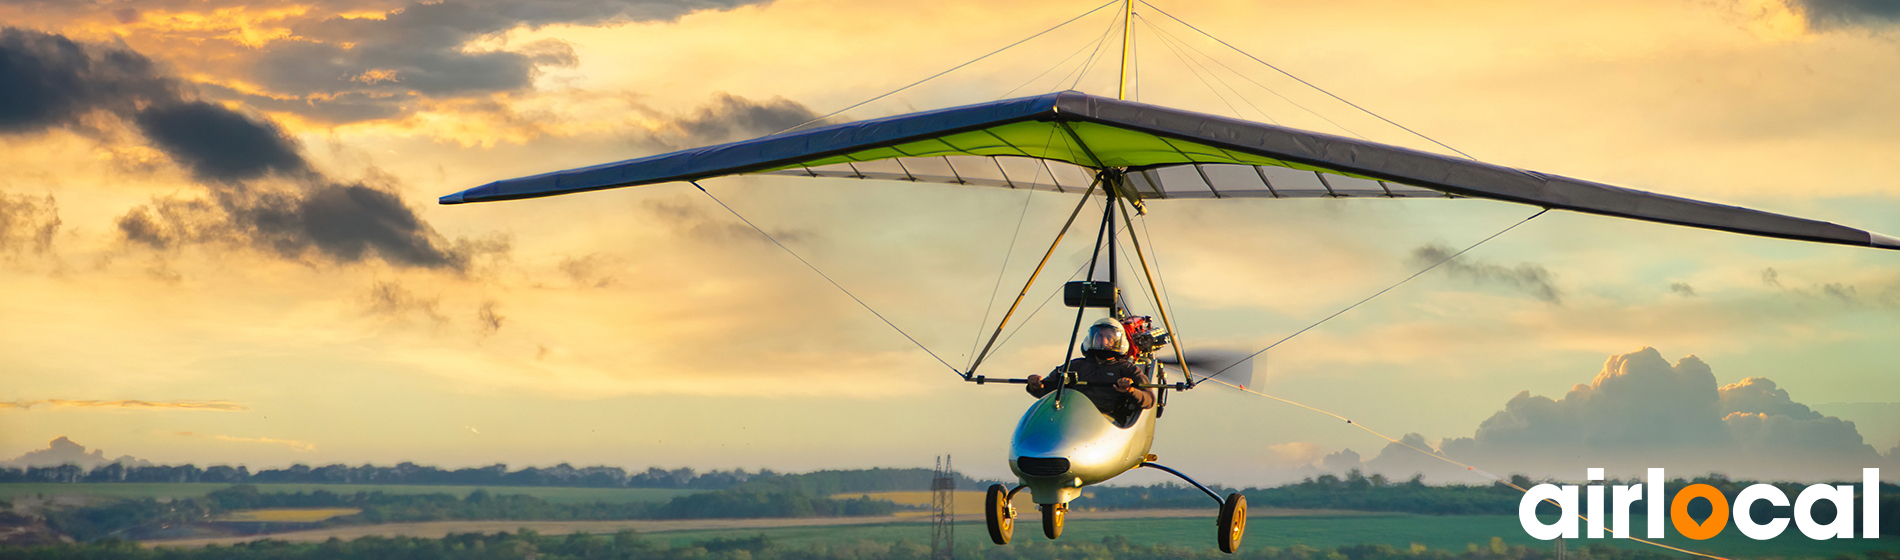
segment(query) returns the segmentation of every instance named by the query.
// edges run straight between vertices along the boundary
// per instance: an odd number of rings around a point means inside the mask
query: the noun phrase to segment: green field
[[[1327,516],[1258,518],[1250,521],[1243,544],[1246,549],[1269,547],[1287,548],[1297,545],[1326,549],[1355,544],[1388,544],[1403,550],[1414,542],[1438,550],[1464,551],[1471,545],[1487,548],[1494,535],[1509,545],[1549,549],[1553,544],[1527,537],[1515,516],[1434,516],[1406,515],[1334,517]],[[931,527],[928,523],[713,531],[685,531],[648,534],[647,538],[687,547],[695,541],[764,535],[777,544],[799,548],[822,543],[838,544],[862,541],[893,542],[901,539],[928,545]],[[1663,544],[1734,558],[1827,558],[1841,553],[1874,550],[1900,550],[1900,542],[1892,539],[1813,541],[1792,528],[1774,541],[1753,541],[1731,528],[1710,541],[1694,542],[1671,533]],[[1103,520],[1070,519],[1059,542],[1098,542],[1111,535],[1123,535],[1139,546],[1160,544],[1189,549],[1214,548],[1214,523],[1212,517]],[[982,524],[965,522],[954,528],[959,551],[991,547]],[[1596,541],[1638,550],[1663,551],[1655,547],[1621,539],[1577,539],[1567,543],[1573,554]],[[1045,544],[1038,523],[1019,523],[1012,546]],[[1642,527],[1641,517],[1631,519],[1634,527]]]
[[[501,487],[297,483],[293,484],[252,484],[262,493],[286,493],[324,491],[341,494],[379,491],[391,494],[424,494],[441,493],[462,497],[479,488],[497,495],[525,494],[555,503],[626,502],[662,502],[678,496],[696,493],[701,490],[626,488],[521,487]],[[112,498],[195,498],[233,485],[220,483],[0,483],[0,501],[26,496],[82,495]]]

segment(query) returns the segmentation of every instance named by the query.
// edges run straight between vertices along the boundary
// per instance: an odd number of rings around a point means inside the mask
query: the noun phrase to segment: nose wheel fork
[[[1055,540],[1061,535],[1067,508],[1067,504],[1039,504],[1042,516],[1042,528],[1047,539]]]

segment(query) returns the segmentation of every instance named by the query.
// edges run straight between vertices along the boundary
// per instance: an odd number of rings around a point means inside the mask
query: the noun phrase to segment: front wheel
[[[1066,511],[1066,504],[1041,504],[1042,522],[1044,533],[1047,538],[1052,540],[1056,539],[1061,535]]]
[[[1243,494],[1231,493],[1223,503],[1217,520],[1218,526],[1218,545],[1222,552],[1231,554],[1238,550],[1245,530],[1246,522],[1246,500]]]
[[[995,544],[1002,545],[1009,544],[1013,534],[1014,517],[1011,506],[1009,492],[1003,485],[995,484],[988,488],[986,499],[986,523],[989,534]]]

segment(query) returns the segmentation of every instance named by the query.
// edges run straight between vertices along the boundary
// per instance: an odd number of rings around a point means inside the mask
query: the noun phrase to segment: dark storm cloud
[[[802,104],[781,98],[775,98],[762,102],[755,101],[725,93],[716,94],[713,101],[692,113],[673,120],[667,133],[659,140],[688,145],[701,145],[727,142],[773,134],[810,121],[818,116]]]
[[[160,76],[149,59],[134,52],[117,48],[82,45],[63,36],[18,28],[0,28],[0,133],[27,134],[79,124],[82,118],[99,111],[127,113],[142,103],[171,101],[178,98],[175,82]]]
[[[1478,284],[1500,285],[1523,292],[1548,303],[1561,304],[1561,292],[1554,284],[1552,274],[1542,266],[1525,263],[1513,267],[1475,261],[1466,255],[1440,265],[1450,275],[1463,278]],[[1418,247],[1412,251],[1411,262],[1424,267],[1452,257],[1456,253],[1451,248],[1435,244]]]
[[[1893,0],[1786,0],[1786,5],[1791,9],[1805,16],[1810,28],[1818,30],[1832,29],[1851,26],[1874,26],[1900,23],[1900,3]]]
[[[80,128],[88,118],[119,119],[131,124],[156,148],[205,184],[208,199],[164,198],[130,210],[117,220],[117,228],[126,241],[162,250],[193,243],[226,242],[246,243],[291,258],[316,256],[347,264],[375,257],[396,265],[464,270],[473,254],[506,251],[501,241],[447,241],[436,232],[388,187],[336,181],[315,172],[296,143],[272,121],[192,98],[142,55],[121,48],[81,44],[58,35],[4,27],[0,32],[0,133],[32,133],[57,128]],[[46,247],[58,226],[56,213],[9,197],[0,200],[0,244],[29,231],[37,247]]]
[[[592,25],[652,21],[669,21],[697,11],[728,9],[753,2],[745,0],[447,0],[438,2],[412,2],[387,11],[382,18],[338,17],[333,10],[319,10],[288,22],[294,39],[269,42],[258,50],[251,69],[251,78],[273,93],[312,100],[308,106],[284,105],[285,109],[337,123],[386,117],[412,106],[416,99],[465,97],[526,89],[540,68],[571,66],[579,61],[572,47],[554,39],[499,50],[474,50],[467,45],[521,27],[533,28],[553,24]],[[328,106],[337,98],[349,98],[348,111]],[[220,98],[236,92],[219,92]]]
[[[200,101],[155,105],[138,112],[133,119],[145,136],[201,179],[231,181],[257,178],[269,172],[304,173],[310,171],[295,143],[273,124],[263,119],[248,117],[221,106]]]
[[[58,213],[57,203],[53,196],[34,197],[25,195],[16,195],[0,192],[0,253],[15,253],[26,250],[36,253],[46,253],[52,250],[52,244],[62,223]]]

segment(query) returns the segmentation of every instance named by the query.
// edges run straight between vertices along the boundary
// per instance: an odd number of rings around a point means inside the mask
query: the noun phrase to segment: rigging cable
[[[966,367],[966,371],[973,368],[978,345],[982,339],[981,333],[986,325],[995,305],[995,296],[1000,290],[1000,285],[1008,269],[1008,265],[1015,245],[1019,237],[1026,219],[1026,215],[1036,192],[1034,188],[1026,188],[1027,195],[1014,232],[1007,248],[1006,253],[993,286],[992,292],[986,302],[985,313],[972,340],[971,359],[970,367]],[[1043,167],[1037,165],[1037,170],[1032,177],[1031,184],[1042,175]]]
[[[1108,38],[1117,27],[1112,21],[1109,26],[1105,28],[1102,34],[1094,44],[1095,48],[1073,75],[1074,79],[1068,89],[1074,90],[1100,56],[1102,49],[1106,46]],[[1063,81],[1069,81],[1069,75],[1065,74]],[[1061,86],[1059,80],[1057,87]]]
[[[1203,378],[1207,380],[1243,363],[1327,322],[1404,284],[1511,230],[1547,213],[1551,209],[1543,208],[1538,212],[1515,223],[1453,254],[1442,259],[1379,291],[1279,340],[1216,372]]]
[[[964,374],[877,311],[797,253],[719,199],[695,181],[688,182],[774,244],[795,258],[882,321],[932,357],[960,376]]]
[[[1395,122],[1302,79],[1188,23],[1156,7],[1145,0],[1141,0],[1142,3],[1175,21],[1259,63],[1311,88],[1363,112],[1464,157],[1475,161],[1476,158],[1423,134]]]
[[[1222,68],[1291,105],[1328,123],[1350,135],[1365,140],[1371,141],[1371,139],[1352,130],[1324,115],[1293,100],[1242,72],[1237,71],[1220,60],[1204,52],[1183,40],[1168,33],[1163,29],[1144,18],[1143,22],[1159,33],[1177,42],[1184,47],[1218,65]],[[1235,95],[1242,95],[1237,90]]]
[[[1112,0],[1091,10],[1031,36],[921,80],[828,114],[807,121],[767,136],[773,136],[793,131],[824,120],[916,86],[960,69],[1046,34],[1123,0]]]

